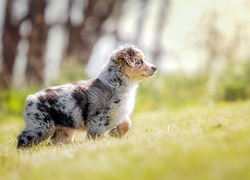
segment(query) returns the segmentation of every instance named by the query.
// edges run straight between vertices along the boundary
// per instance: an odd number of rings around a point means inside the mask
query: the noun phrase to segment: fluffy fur
[[[18,137],[18,142],[17,147],[29,147],[34,144],[37,144],[50,137],[52,141],[56,142],[65,143],[74,141],[75,129],[86,129],[88,139],[95,139],[102,136],[105,131],[110,131],[109,135],[120,137],[124,135],[129,129],[131,125],[131,121],[129,117],[134,109],[135,97],[138,83],[145,78],[153,75],[156,70],[155,66],[146,62],[143,52],[134,46],[130,45],[125,45],[112,52],[110,56],[109,60],[97,78],[87,81],[80,81],[75,83],[52,87],[38,92],[27,97],[25,110],[24,111],[24,116],[26,124],[25,128]]]

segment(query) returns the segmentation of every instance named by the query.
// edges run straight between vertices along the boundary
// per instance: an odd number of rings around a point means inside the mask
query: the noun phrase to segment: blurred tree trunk
[[[169,0],[161,0],[162,6],[161,6],[158,14],[158,18],[156,30],[155,35],[156,35],[153,44],[154,44],[153,55],[153,60],[157,65],[157,61],[158,61],[160,56],[163,52],[162,51],[162,45],[164,33],[164,25],[168,24],[167,23],[168,18],[170,9],[171,1]]]
[[[206,19],[203,19],[203,23],[205,24],[205,33],[203,34],[207,35],[207,39],[206,40],[205,45],[208,51],[208,57],[206,65],[206,70],[207,72],[211,72],[212,69],[215,61],[219,54],[220,54],[219,49],[220,49],[218,45],[220,40],[222,40],[221,35],[216,26],[218,18],[218,14],[216,11],[212,11],[210,14],[206,14]]]
[[[47,0],[38,0],[40,1],[33,0],[29,0],[30,18],[32,25],[31,33],[30,34],[28,40],[29,38],[29,43],[28,60],[26,73],[27,79],[28,84],[43,84],[44,82],[45,74],[44,69],[45,71],[45,53],[46,43],[47,39],[48,27],[45,22],[44,12],[47,2]]]
[[[67,57],[76,56],[77,52],[77,47],[79,46],[80,36],[81,30],[83,26],[83,21],[80,23],[75,25],[71,20],[70,16],[66,25],[68,29],[69,33],[69,37],[67,51]],[[76,3],[76,1],[74,0],[69,0],[69,17],[72,10],[71,10],[74,3]],[[65,60],[69,59],[67,58],[63,59]],[[84,10],[85,9],[82,9],[82,13]]]
[[[0,82],[2,88],[8,88],[12,85],[13,69],[14,63],[17,52],[17,46],[20,39],[19,30],[20,23],[13,20],[11,15],[12,9],[12,0],[7,0],[6,3],[6,9],[4,26],[3,31],[3,40],[2,38],[3,44],[3,59],[1,75]]]
[[[143,34],[143,25],[144,21],[147,17],[147,8],[149,1],[147,0],[141,0],[140,3],[140,7],[141,9],[137,25],[136,35],[135,38],[135,42],[134,42],[135,44],[140,46],[140,43],[139,42],[142,37],[141,35]]]
[[[76,56],[77,58],[78,63],[83,64],[87,64],[93,48],[96,42],[102,34],[102,26],[103,24],[108,18],[111,14],[113,10],[113,8],[116,2],[116,0],[104,0],[100,1],[96,0],[89,0],[87,6],[84,11],[84,19],[81,25],[77,26],[75,26],[69,21],[68,26],[69,32],[69,42],[67,51],[68,55],[68,57],[72,56]]]

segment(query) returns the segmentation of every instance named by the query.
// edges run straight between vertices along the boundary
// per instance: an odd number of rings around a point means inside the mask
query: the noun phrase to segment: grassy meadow
[[[107,135],[100,141],[86,141],[85,132],[78,132],[74,144],[62,145],[52,145],[47,141],[26,150],[16,150],[16,137],[25,125],[22,116],[22,112],[25,99],[29,93],[33,93],[40,88],[13,89],[0,94],[0,168],[0,179],[6,180],[31,179],[143,179],[216,179],[250,179],[250,154],[250,101],[239,99],[233,102],[221,101],[216,101],[210,98],[206,86],[208,80],[204,78],[189,80],[178,77],[165,77],[157,76],[152,79],[148,80],[141,84],[138,93],[135,110],[132,116],[133,128],[121,139],[115,139]]]
[[[250,157],[249,153],[250,145],[250,123],[249,119],[250,115],[250,101],[228,104],[222,104],[209,107],[194,107],[173,111],[150,111],[138,113],[135,112],[133,116],[133,126],[130,132],[123,138],[119,140],[107,136],[102,140],[94,142],[92,141],[85,141],[84,133],[78,132],[75,144],[51,146],[47,141],[39,145],[28,150],[17,150],[15,137],[21,131],[23,124],[21,118],[9,121],[5,123],[1,123],[0,140],[0,154],[1,158],[0,179],[112,179],[250,179]]]

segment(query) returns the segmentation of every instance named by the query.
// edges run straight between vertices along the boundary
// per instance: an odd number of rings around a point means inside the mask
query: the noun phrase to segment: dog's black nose
[[[150,68],[154,71],[156,71],[157,67],[156,69],[156,66],[153,66]]]

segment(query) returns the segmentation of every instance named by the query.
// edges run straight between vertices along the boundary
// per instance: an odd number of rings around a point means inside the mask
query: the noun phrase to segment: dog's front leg
[[[123,136],[127,133],[131,126],[131,121],[129,117],[128,117],[123,121],[115,128],[110,131],[109,134],[110,135],[114,137],[119,137],[119,138]]]
[[[102,136],[96,132],[90,131],[88,129],[87,134],[87,139],[90,140],[96,140],[100,138]]]
[[[101,138],[101,137],[105,131],[106,130],[106,126],[101,122],[103,121],[93,120],[89,122],[87,126],[87,138],[90,140],[95,140],[99,138]]]

